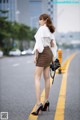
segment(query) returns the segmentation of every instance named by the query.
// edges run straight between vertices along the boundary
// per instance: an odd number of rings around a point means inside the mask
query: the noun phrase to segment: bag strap
[[[50,75],[52,79],[52,83],[53,85],[55,75],[56,73],[56,72],[55,70],[53,75],[52,77],[51,70],[50,68]]]

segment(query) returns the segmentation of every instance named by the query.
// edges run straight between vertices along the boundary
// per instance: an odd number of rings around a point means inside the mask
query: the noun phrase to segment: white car
[[[26,49],[25,51],[24,49],[21,53],[21,55],[26,55],[27,53]]]
[[[9,55],[12,56],[20,56],[21,55],[21,51],[18,49],[14,50],[13,50],[9,52]]]
[[[0,57],[3,57],[3,51],[0,50]]]
[[[32,49],[29,48],[28,50],[24,50],[20,53],[23,55],[32,55]]]

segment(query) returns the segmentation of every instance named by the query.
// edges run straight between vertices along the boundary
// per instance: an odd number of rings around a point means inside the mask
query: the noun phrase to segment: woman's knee
[[[45,76],[47,77],[44,77],[45,81],[49,81],[49,76]]]
[[[36,80],[40,80],[41,76],[42,75],[37,72],[36,71],[34,76],[35,80],[38,79]]]
[[[35,80],[40,80],[41,76],[36,74],[35,73],[35,77],[34,75]]]

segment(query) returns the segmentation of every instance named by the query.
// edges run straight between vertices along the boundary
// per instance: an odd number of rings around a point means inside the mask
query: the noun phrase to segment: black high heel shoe
[[[50,104],[48,100],[44,105],[42,111],[47,111],[48,110],[49,112],[49,108]]]
[[[31,113],[31,114],[36,115],[38,115],[41,110],[42,112],[43,107],[42,102],[38,107],[36,111]]]

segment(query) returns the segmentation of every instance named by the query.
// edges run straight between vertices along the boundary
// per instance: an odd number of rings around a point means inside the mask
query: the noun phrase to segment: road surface
[[[35,66],[33,62],[33,56],[25,56],[21,57],[5,57],[1,59],[0,60],[0,112],[8,112],[8,120],[28,120],[31,112],[36,102],[35,92],[34,81],[34,72]],[[54,79],[54,83],[51,87],[49,99],[50,103],[50,111],[44,112],[39,115],[35,120],[56,120],[58,119],[57,118],[62,116],[62,119],[60,118],[57,120],[76,120],[80,120],[80,93],[79,95],[80,89],[80,51],[77,51],[77,54],[69,61],[70,63],[67,70],[66,71],[67,75],[65,78],[65,86],[63,82],[63,84],[65,93],[62,97],[66,99],[64,100],[66,101],[58,103],[61,95],[61,88],[64,74],[56,74],[55,81]],[[74,50],[63,50],[63,64],[72,54],[76,53],[76,50],[72,51]],[[44,81],[42,76],[41,85],[41,92],[43,91],[44,87]],[[57,109],[57,107],[59,103],[59,107]],[[63,109],[62,107],[63,105]],[[33,120],[33,116],[32,119]]]

